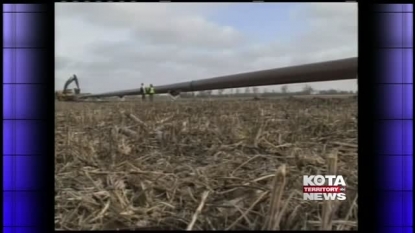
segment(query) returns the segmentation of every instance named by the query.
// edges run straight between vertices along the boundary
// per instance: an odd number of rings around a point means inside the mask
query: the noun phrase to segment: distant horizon
[[[239,89],[241,92],[239,93],[244,93],[242,92],[247,88],[251,88],[249,89],[256,88],[260,88],[258,89],[262,92],[259,93],[264,93],[276,91],[277,93],[281,91],[282,94],[281,89],[284,85],[288,87],[294,85],[303,85],[303,87],[304,87],[311,84],[312,83],[305,83],[303,84],[289,84],[273,85],[269,85],[273,87],[274,88],[267,88],[270,86],[255,86],[236,88],[232,88],[216,89],[212,90],[211,89],[212,93],[218,92],[220,90],[224,90],[226,91]],[[327,91],[331,90],[342,91],[350,91],[355,92],[359,90],[355,89],[357,90],[347,90],[330,88],[328,89],[315,89],[313,88],[314,91]],[[55,86],[55,91],[61,91],[63,87],[59,89],[59,87]],[[139,87],[135,87],[137,88],[124,89],[126,90],[135,89],[139,89]],[[302,90],[297,88],[294,92],[298,92]],[[288,89],[287,93],[293,92],[293,91],[289,89]],[[83,93],[84,92],[81,87],[81,92]],[[116,91],[123,91],[121,90],[113,90]],[[69,87],[68,89],[74,89],[70,87]],[[196,91],[194,92],[198,92],[200,91]],[[157,86],[154,87],[157,88]]]

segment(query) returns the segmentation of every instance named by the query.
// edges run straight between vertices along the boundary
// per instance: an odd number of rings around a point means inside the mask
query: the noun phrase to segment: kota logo
[[[303,176],[303,200],[312,200],[316,201],[327,200],[346,200],[346,184],[343,176],[339,175],[309,175],[311,176],[305,175],[307,176]]]

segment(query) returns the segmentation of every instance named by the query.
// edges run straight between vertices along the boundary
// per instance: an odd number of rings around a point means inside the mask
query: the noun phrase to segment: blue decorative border
[[[37,30],[45,16],[44,6],[37,4],[3,4],[3,232],[38,232],[43,223],[40,218],[44,209],[41,197],[44,192],[38,177],[42,174],[42,156],[45,156],[44,143],[45,115],[40,109],[45,91],[45,86],[39,73],[40,63],[45,57],[45,41],[42,34]]]
[[[377,174],[381,200],[379,204],[381,212],[378,217],[381,229],[388,233],[400,233],[413,232],[413,4],[381,4],[376,7],[375,17],[378,22],[377,36],[379,40],[376,46],[378,51],[375,66],[380,68],[376,78],[377,84],[375,92],[378,100],[375,127],[377,133],[375,153],[378,157],[378,168],[379,174]]]

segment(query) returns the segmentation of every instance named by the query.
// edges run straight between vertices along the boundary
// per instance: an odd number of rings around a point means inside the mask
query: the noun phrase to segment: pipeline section
[[[289,84],[312,82],[332,81],[352,79],[357,79],[358,60],[357,57],[341,59],[316,63],[265,70],[237,74],[205,79],[159,86],[154,87],[157,94],[188,92],[211,90],[246,87]],[[140,95],[142,90],[136,89],[88,95],[79,98],[99,97],[112,97],[116,96],[121,97],[131,95]]]

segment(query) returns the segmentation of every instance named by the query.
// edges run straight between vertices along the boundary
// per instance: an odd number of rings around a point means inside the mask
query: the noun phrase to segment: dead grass
[[[55,222],[57,230],[123,230],[127,229],[232,230],[357,230],[357,104],[355,99],[302,99],[290,98],[281,100],[241,101],[202,101],[139,103],[58,103],[56,107],[55,200]],[[324,174],[337,173],[345,176],[347,185],[347,200],[342,202],[315,202],[302,200],[302,175]]]

